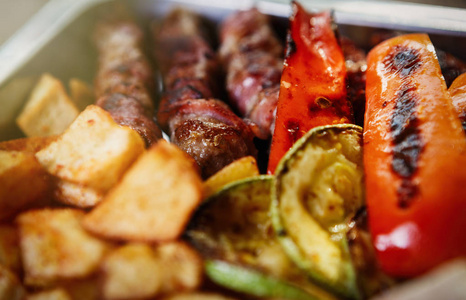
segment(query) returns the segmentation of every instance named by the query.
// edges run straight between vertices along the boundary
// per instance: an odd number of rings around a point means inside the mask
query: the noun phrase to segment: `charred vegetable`
[[[277,278],[256,270],[235,264],[220,260],[207,260],[206,265],[206,272],[209,277],[213,279],[216,283],[233,290],[246,292],[253,295],[263,297],[278,297],[287,299],[308,300],[316,300],[321,298],[315,297],[291,284]]]
[[[207,261],[206,270],[211,279],[221,285],[243,292],[259,296],[278,297],[290,299],[332,299],[334,298],[306,280],[306,276],[290,261],[277,239],[273,230],[269,213],[271,196],[272,176],[259,176],[232,183],[206,201],[195,214],[186,231],[186,237],[199,251]],[[257,286],[259,282],[265,285],[261,288]]]
[[[277,113],[268,166],[268,172],[273,174],[279,161],[292,145],[310,129],[317,126],[352,122],[353,118],[352,110],[347,98],[345,58],[333,31],[332,17],[329,11],[316,14],[310,14],[296,2],[292,2],[293,13],[290,19],[290,27],[287,39],[286,53],[277,108]]]
[[[378,259],[384,271],[393,276],[402,277],[412,277],[427,271],[442,262],[457,256],[466,255],[466,242],[464,231],[466,227],[466,141],[458,115],[454,108],[439,66],[434,48],[427,34],[413,34],[393,38],[380,44],[369,52],[366,91],[367,96],[364,135],[364,165],[366,178],[369,224]]]
[[[361,145],[362,141],[362,127],[347,124],[317,127],[311,130],[301,139],[294,146],[284,157],[277,168],[271,208],[274,228],[284,248],[293,261],[314,280],[335,292],[346,297],[357,298],[358,292],[355,273],[351,260],[346,239],[346,233],[348,229],[348,221],[363,204],[364,196],[363,174]]]

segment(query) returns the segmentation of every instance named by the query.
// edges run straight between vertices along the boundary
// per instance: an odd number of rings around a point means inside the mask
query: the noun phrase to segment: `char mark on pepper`
[[[408,84],[404,84],[397,93],[394,111],[390,123],[390,129],[393,139],[393,153],[392,168],[402,179],[401,184],[397,191],[398,195],[399,206],[403,208],[408,208],[412,200],[416,195],[418,190],[416,184],[411,180],[418,167],[418,163],[424,144],[422,140],[419,128],[419,121],[417,113],[417,109],[419,98],[415,87]]]
[[[386,68],[392,72],[399,74],[403,78],[408,76],[412,74],[421,66],[421,62],[420,55],[418,51],[404,46],[395,46],[392,50],[387,56],[384,61]]]

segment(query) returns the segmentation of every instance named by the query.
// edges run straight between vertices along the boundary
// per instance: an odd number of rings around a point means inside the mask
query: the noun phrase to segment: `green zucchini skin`
[[[252,295],[260,297],[272,297],[288,299],[305,300],[318,300],[319,298],[308,293],[284,281],[249,268],[242,266],[219,260],[207,260],[205,263],[205,269],[207,274],[215,283],[233,290],[238,291],[246,292]]]
[[[236,291],[263,297],[277,297],[287,299],[335,299],[334,296],[307,280],[307,276],[292,262],[284,251],[275,234],[270,216],[271,192],[273,176],[263,175],[232,183],[208,199],[198,208],[187,227],[185,238],[199,251],[206,261],[206,274],[210,279],[218,284]]]
[[[311,280],[344,298],[356,299],[360,298],[356,272],[353,266],[346,236],[349,221],[364,204],[364,184],[362,160],[362,127],[350,124],[315,127],[295,143],[280,162],[276,170],[272,191],[271,214],[274,229],[286,253],[300,268],[306,272]]]

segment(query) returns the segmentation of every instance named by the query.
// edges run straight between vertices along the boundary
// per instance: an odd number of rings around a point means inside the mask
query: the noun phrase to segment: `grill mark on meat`
[[[148,147],[162,137],[161,131],[154,120],[154,106],[152,96],[154,85],[153,72],[143,51],[143,33],[133,21],[126,19],[108,19],[101,22],[97,25],[94,33],[95,43],[97,47],[99,58],[97,74],[95,80],[96,104],[110,113],[112,117],[118,124],[128,126],[138,132]]]

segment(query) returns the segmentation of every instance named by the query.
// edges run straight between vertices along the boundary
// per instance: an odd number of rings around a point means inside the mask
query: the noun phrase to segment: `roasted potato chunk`
[[[81,227],[81,222],[84,212],[76,209],[43,209],[23,213],[16,219],[19,227],[21,255],[24,266],[26,284],[31,285],[52,283],[60,279],[83,278],[93,273],[98,267],[100,262],[108,248],[108,244],[92,236]]]
[[[138,159],[126,173],[119,184],[108,193],[104,201],[87,215],[83,222],[85,228],[96,234],[113,239],[135,241],[166,241],[175,239],[180,236],[192,213],[202,199],[202,181],[196,170],[194,161],[177,147],[165,141],[161,140]]]
[[[104,299],[143,299],[152,298],[160,294],[167,294],[175,292],[196,290],[202,283],[203,267],[203,263],[198,254],[186,244],[181,242],[170,242],[153,247],[148,244],[138,243],[131,243],[114,250],[107,256],[102,264],[102,272],[103,276],[101,293]]]
[[[160,261],[161,268],[159,272],[162,274],[162,290],[164,293],[168,293],[193,290],[197,289],[202,283],[203,269],[203,261],[197,251],[196,251],[185,243],[178,241],[159,245],[155,248],[156,254]]]
[[[49,74],[43,74],[34,88],[27,102],[22,111],[16,120],[19,127],[24,132],[26,136],[46,136],[60,134],[68,127],[79,114],[79,110],[66,93],[65,89],[60,81]]]
[[[117,182],[126,170],[144,150],[144,142],[138,134],[128,127],[121,126],[114,122],[109,113],[97,106],[92,105],[85,109],[59,139],[35,154],[37,158],[47,171],[60,179],[64,183],[58,184],[59,192],[68,196],[62,202],[78,206],[92,206],[101,199],[98,197],[92,201],[84,201],[78,196],[84,193],[89,193],[89,191],[76,191],[79,187],[93,189],[97,193],[105,193]],[[72,192],[66,189],[75,189]]]
[[[49,179],[45,171],[33,154],[24,152],[12,151],[4,151],[0,150],[0,220],[6,219],[24,209],[39,205],[45,202],[49,188]]]
[[[136,299],[153,297],[159,293],[162,283],[162,274],[160,271],[160,264],[152,248],[146,244],[127,244],[113,251],[107,256],[102,264],[103,276],[102,294],[105,299]]]
[[[204,292],[186,292],[184,293],[179,293],[167,296],[162,298],[162,300],[234,300],[237,298],[233,298],[222,295],[221,294]]]
[[[259,175],[259,172],[256,159],[251,156],[247,156],[234,161],[226,166],[216,173],[207,179],[204,183],[204,195],[206,199],[227,184],[242,179]]]
[[[47,146],[52,142],[56,140],[58,136],[48,136],[46,137],[34,137],[22,138],[11,140],[0,142],[0,150],[9,151],[21,151],[26,152],[35,153],[39,151]]]

